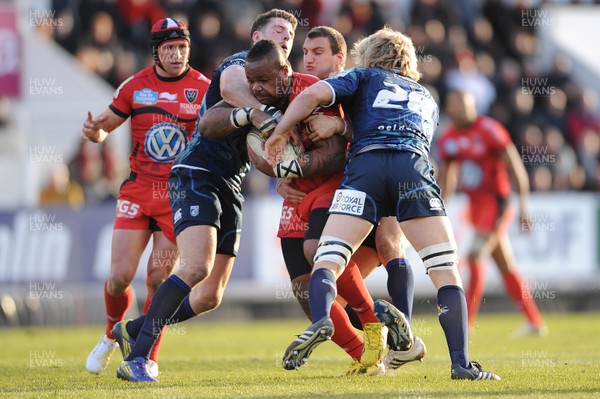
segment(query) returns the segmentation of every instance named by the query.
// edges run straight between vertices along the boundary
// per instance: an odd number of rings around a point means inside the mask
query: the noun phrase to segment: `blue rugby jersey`
[[[175,161],[173,167],[180,167],[207,170],[226,180],[239,190],[243,179],[250,168],[250,161],[246,147],[246,134],[250,127],[245,127],[224,138],[204,138],[198,130],[198,123],[196,123],[192,138],[185,149]],[[227,58],[216,68],[209,87],[201,106],[198,121],[210,107],[222,100],[220,92],[220,78],[223,71],[232,66],[245,66],[245,59],[248,51],[242,51]]]
[[[352,122],[353,130],[353,138],[349,153],[349,157],[365,151],[383,148],[401,151],[409,151],[428,156],[434,131],[438,124],[439,110],[437,105],[427,89],[410,78],[379,68],[356,67],[342,72],[334,77],[323,80],[333,89],[334,96],[332,104],[341,104]]]

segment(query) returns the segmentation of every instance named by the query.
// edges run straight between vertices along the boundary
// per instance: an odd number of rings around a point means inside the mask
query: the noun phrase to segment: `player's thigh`
[[[308,225],[308,229],[305,235],[304,248],[304,253],[311,264],[318,247],[319,241],[329,217],[327,208],[317,208],[310,213]],[[362,242],[360,247],[353,253],[352,258],[357,264],[363,278],[372,272],[379,264],[379,259],[376,251],[372,248],[364,244],[368,241],[370,237],[375,235],[372,230],[366,239]],[[374,244],[373,238],[372,242]]]
[[[157,200],[150,210],[151,225],[153,232],[161,232],[167,240],[171,241],[173,245],[176,245],[176,236],[173,221],[173,212],[167,194],[165,194],[165,199]]]
[[[173,216],[173,223],[180,255],[180,262],[181,266],[176,273],[187,283],[195,285],[209,275],[213,265],[218,248],[224,241],[230,242],[230,240],[222,240],[223,229],[222,222],[225,211],[222,207],[227,204],[221,200],[219,192],[230,190],[228,186],[220,187],[219,179],[209,173],[185,168],[176,168],[171,171],[169,182],[169,195]]]
[[[408,247],[408,242],[400,227],[399,223],[395,217],[385,217],[380,220],[380,223],[376,230],[376,235],[375,239],[378,252],[382,262],[385,264],[394,259],[400,258],[404,258],[406,250]]]
[[[401,223],[401,227],[408,239],[424,261],[431,256],[435,255],[441,258],[451,257],[455,259],[449,263],[455,263],[444,268],[436,269],[435,266],[430,269],[426,266],[429,275],[435,287],[438,289],[443,286],[450,285],[463,286],[456,265],[456,244],[448,216],[433,216],[431,217],[423,217],[406,220]],[[422,250],[427,251],[427,256],[421,253]],[[453,253],[448,253],[448,251],[453,251]]]
[[[311,210],[308,216],[308,222],[306,226],[306,231],[304,237],[304,255],[311,265],[312,265],[315,254],[318,247],[319,240],[329,217],[328,211],[328,207],[320,207]]]
[[[210,275],[193,289],[190,295],[190,303],[194,312],[199,313],[206,312],[218,307],[221,302],[225,289],[230,277],[233,268],[235,257],[231,255],[221,254],[217,254]]]
[[[373,227],[373,224],[368,220],[356,216],[341,214],[330,214],[322,234],[321,240],[325,237],[334,237],[343,240],[351,246],[354,253],[367,236]]]
[[[121,185],[117,205],[111,248],[111,279],[116,280],[130,281],[135,274],[141,256],[151,236],[150,218],[147,213],[152,202],[147,199],[148,187],[130,178]]]
[[[475,234],[469,252],[469,257],[479,259],[491,253],[499,244],[499,240],[501,236],[506,236],[508,226],[512,217],[512,210],[509,205],[509,199],[490,194],[486,196],[480,196],[477,198],[471,198],[469,210],[471,222],[475,230]]]
[[[313,272],[321,268],[325,268],[331,270],[338,277],[339,277],[353,254],[371,230],[373,225],[370,221],[354,216],[338,214],[330,215],[321,237],[315,257],[315,264],[313,268]]]
[[[282,251],[282,255],[291,281],[293,281],[297,278],[304,275],[310,275],[312,268],[311,262],[305,257],[304,248],[304,239],[297,237],[292,238],[288,237],[284,238],[282,237],[280,240]]]
[[[422,217],[406,220],[400,223],[402,229],[407,238],[417,252],[432,245],[443,243],[449,243],[456,248],[456,244],[450,222],[448,216],[432,216],[430,217]]]
[[[142,254],[146,247],[151,235],[151,231],[147,229],[143,230],[121,229],[115,229],[113,232],[111,250],[111,270],[109,279],[118,281],[122,284],[132,280],[135,274]]]
[[[217,244],[217,230],[214,226],[206,225],[192,225],[179,232],[177,236],[177,244],[180,256],[180,267],[175,273],[192,288],[209,275],[213,266],[215,259]]]
[[[303,242],[303,252],[304,256],[308,262],[311,266],[311,270],[314,262],[314,258],[319,244],[319,240],[320,239],[317,238],[313,239],[305,239]]]

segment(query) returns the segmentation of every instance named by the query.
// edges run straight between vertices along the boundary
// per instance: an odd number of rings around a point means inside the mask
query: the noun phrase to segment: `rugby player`
[[[383,300],[375,300],[375,313],[389,329],[388,343],[390,350],[384,360],[386,371],[394,370],[410,361],[422,359],[426,353],[426,347],[421,338],[413,336],[408,323],[403,321],[404,315],[409,323],[412,314],[414,287],[412,269],[405,254],[409,244],[394,217],[383,217],[353,255],[353,259],[358,265],[364,279],[381,263],[385,266],[388,276],[387,287],[394,306]],[[347,52],[346,42],[340,32],[330,27],[318,26],[309,31],[303,45],[304,65],[307,72],[323,79],[334,76],[344,70]],[[320,131],[313,123],[318,122],[323,118],[314,118],[308,125],[313,132],[311,138],[318,139]],[[360,323],[356,323],[351,306],[346,308],[355,327],[360,328]],[[282,183],[278,185],[280,192],[289,192],[289,183]],[[306,288],[308,276],[301,280]],[[409,329],[402,333],[399,328]],[[346,134],[347,139],[351,140],[351,136]]]
[[[466,293],[468,309],[468,321],[470,328],[474,326],[477,314],[481,304],[485,282],[485,271],[484,260],[487,255],[491,255],[502,276],[505,287],[509,295],[525,315],[527,322],[519,333],[540,335],[544,335],[547,331],[537,306],[528,289],[527,282],[518,271],[507,231],[512,215],[509,203],[511,190],[509,177],[513,178],[519,197],[520,218],[522,225],[527,230],[529,220],[527,210],[528,206],[529,184],[527,173],[507,130],[498,122],[491,118],[478,115],[474,97],[469,93],[462,91],[453,91],[447,95],[447,113],[452,123],[438,141],[438,148],[442,161],[440,169],[440,186],[446,200],[456,191],[454,182],[459,181],[462,190],[468,195],[470,220],[475,230],[475,236],[469,249],[468,260],[470,279]]]
[[[313,258],[321,232],[327,218],[327,210],[334,192],[340,181],[345,160],[346,140],[337,135],[317,143],[310,141],[305,123],[299,123],[298,130],[304,152],[293,169],[287,161],[280,162],[276,168],[271,168],[264,159],[250,151],[253,162],[263,173],[275,177],[291,177],[291,187],[307,194],[297,206],[284,200],[278,235],[281,239],[283,256],[296,294],[301,303],[306,303],[307,290],[297,289],[310,276],[311,264],[307,260]],[[385,339],[382,326],[374,314],[373,301],[368,292],[356,264],[350,259],[350,264],[340,279],[340,295],[352,306],[365,330],[364,342],[353,328],[343,307],[337,303],[333,303],[332,320],[335,331],[331,339],[349,354],[360,367],[354,367],[350,370],[372,367],[381,359]],[[273,41],[262,41],[252,47],[253,58],[246,65],[246,74],[253,94],[263,103],[275,107],[284,112],[287,105],[305,88],[319,80],[313,76],[293,72],[283,56],[281,49]],[[317,109],[318,114],[340,117],[339,107]],[[370,372],[380,374],[384,372],[383,364],[379,363]],[[339,133],[343,132],[344,123],[339,126]]]
[[[181,255],[181,267],[162,284],[157,291],[146,315],[134,320],[116,324],[113,330],[122,351],[124,359],[117,371],[118,378],[138,382],[157,382],[148,372],[149,354],[160,332],[165,325],[186,320],[196,315],[215,309],[220,303],[233,266],[238,249],[241,226],[241,208],[243,200],[240,188],[242,181],[250,166],[250,161],[246,149],[246,136],[251,124],[259,126],[273,117],[259,110],[262,106],[250,92],[244,71],[245,59],[248,51],[242,51],[227,58],[217,67],[201,108],[198,123],[190,143],[174,163],[169,182],[171,204],[177,244]],[[265,38],[274,40],[281,46],[287,58],[291,52],[297,20],[291,13],[277,9],[273,9],[256,17],[251,29],[251,39],[253,43]],[[223,99],[240,109],[233,121],[236,125],[234,133],[223,138],[207,138],[202,135],[203,129],[202,118],[206,111]],[[245,113],[243,107],[255,107],[257,112]]]
[[[336,294],[336,281],[346,266],[350,257],[381,217],[395,215],[407,238],[424,261],[425,268],[438,292],[438,319],[445,334],[450,354],[452,379],[499,380],[498,376],[483,369],[468,357],[468,334],[465,296],[457,269],[458,259],[454,237],[428,157],[430,145],[438,117],[438,108],[430,93],[416,81],[420,78],[414,46],[408,37],[387,27],[355,43],[353,51],[356,67],[308,87],[292,102],[266,143],[265,150],[269,163],[275,166],[285,144],[289,141],[290,129],[311,114],[316,106],[329,106],[341,103],[353,123],[353,137],[342,182],[335,194],[315,258],[314,270],[309,283],[309,302],[313,324],[287,347],[284,357],[290,363],[303,364],[305,355],[330,336],[330,310]],[[410,190],[403,190],[400,182],[407,182]],[[407,197],[418,190],[423,195]]]
[[[408,244],[394,218],[383,218],[380,226],[373,230],[353,255],[352,260],[357,263],[363,279],[367,276],[382,262],[388,267],[388,289],[395,303],[402,311],[383,300],[374,301],[376,314],[389,329],[387,342],[391,349],[384,360],[386,371],[393,370],[410,361],[421,360],[426,353],[426,348],[420,337],[413,337],[408,320],[412,312],[413,288],[412,271],[403,253]],[[334,190],[321,191],[319,195],[323,200],[320,208],[311,211],[312,223],[319,227],[309,229],[301,227],[308,222],[308,212],[302,212],[303,208],[301,204],[307,194],[294,188],[295,179],[278,179],[277,190],[285,199],[283,206],[279,233],[284,257],[292,283],[292,288],[306,314],[310,317],[307,290],[314,255],[319,237],[327,217],[327,212]],[[303,45],[305,71],[321,79],[337,74],[343,70],[346,60],[346,43],[342,35],[335,29],[325,26],[318,26],[309,31]],[[308,130],[311,138],[318,138],[322,123],[326,123],[333,128],[341,128],[340,133],[347,129],[346,136],[350,138],[350,126],[337,117],[328,117],[319,112],[317,116],[308,118]],[[351,306],[347,304],[346,309],[354,326],[362,330],[362,323]],[[342,337],[343,331],[336,327],[332,340],[358,343]],[[356,360],[348,373],[363,372],[365,368]],[[336,317],[339,317],[334,309],[332,318],[337,327]],[[352,346],[345,345],[346,349],[351,356]],[[344,307],[346,303],[342,298],[337,299]],[[313,194],[306,200],[313,201]],[[283,223],[287,220],[291,219],[291,223]],[[291,231],[290,225],[297,231]],[[303,252],[307,258],[301,257]]]
[[[211,81],[188,65],[190,50],[190,37],[188,29],[181,21],[166,18],[158,21],[151,27],[150,38],[154,65],[146,68],[124,81],[115,92],[111,105],[94,119],[89,112],[82,130],[82,138],[97,143],[103,142],[111,132],[131,117],[132,149],[130,156],[130,174],[120,188],[112,240],[111,270],[104,287],[107,322],[105,333],[87,358],[86,369],[91,373],[100,373],[106,368],[117,345],[111,330],[116,322],[122,321],[134,298],[131,286],[139,261],[148,242],[152,237],[152,251],[148,262],[146,283],[148,291],[144,311],[148,309],[153,294],[158,287],[170,274],[177,260],[178,255],[167,189],[169,172],[176,156],[182,152],[192,134],[202,99]],[[158,375],[157,359],[160,343],[159,338],[150,356],[149,365],[152,375]]]

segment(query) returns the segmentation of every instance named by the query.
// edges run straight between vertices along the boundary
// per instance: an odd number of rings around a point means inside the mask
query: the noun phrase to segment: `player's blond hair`
[[[407,36],[386,26],[369,36],[359,40],[354,45],[351,54],[353,56],[356,66],[363,67],[379,67],[390,71],[394,71],[418,81],[421,75],[417,68],[417,59],[415,49],[411,39]]]

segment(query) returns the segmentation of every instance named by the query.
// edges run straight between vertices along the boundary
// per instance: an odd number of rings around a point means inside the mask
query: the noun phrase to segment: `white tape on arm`
[[[239,128],[249,125],[251,122],[250,118],[253,108],[249,107],[242,108],[236,108],[232,110],[230,117],[230,122],[234,127]]]

